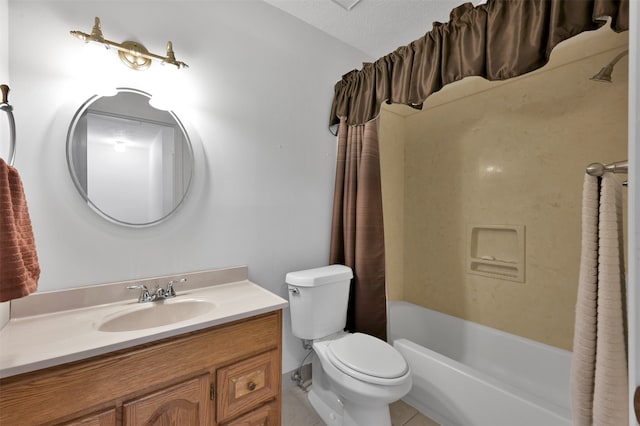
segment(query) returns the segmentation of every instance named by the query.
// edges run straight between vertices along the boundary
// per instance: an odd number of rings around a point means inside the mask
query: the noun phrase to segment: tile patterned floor
[[[282,399],[283,403],[282,412],[282,426],[324,426],[323,422],[310,405],[307,399],[306,393],[296,385],[284,390]],[[390,406],[392,426],[439,426],[437,423],[421,414],[415,409],[402,401],[398,401]]]
[[[296,386],[292,386],[287,389],[283,389],[282,402],[282,426],[324,426],[324,423],[321,419],[315,412],[308,401],[306,393],[300,388]]]

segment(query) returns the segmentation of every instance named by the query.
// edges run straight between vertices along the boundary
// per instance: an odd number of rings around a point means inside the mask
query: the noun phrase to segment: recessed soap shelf
[[[488,277],[519,282],[525,282],[525,225],[471,225],[468,229],[468,251],[467,272]]]

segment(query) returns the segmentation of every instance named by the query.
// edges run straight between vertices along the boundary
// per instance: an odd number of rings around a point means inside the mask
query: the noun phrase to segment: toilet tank
[[[328,336],[344,329],[346,322],[347,307],[349,295],[350,283],[353,276],[352,270],[348,267],[343,265],[332,265],[323,267],[287,273],[285,280],[288,285],[292,328],[293,333],[297,338],[312,340]]]

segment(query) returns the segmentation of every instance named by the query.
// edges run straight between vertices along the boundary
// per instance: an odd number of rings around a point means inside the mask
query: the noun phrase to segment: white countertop
[[[100,325],[106,318],[158,302],[139,303],[131,299],[103,304],[12,318],[0,332],[0,378],[6,377],[66,363],[182,334],[281,309],[288,305],[286,300],[245,279],[240,281],[212,285],[194,289],[186,288],[176,288],[177,296],[166,303],[188,300],[206,301],[215,305],[213,309],[193,318],[167,325],[139,330],[119,332],[105,332],[98,329]]]

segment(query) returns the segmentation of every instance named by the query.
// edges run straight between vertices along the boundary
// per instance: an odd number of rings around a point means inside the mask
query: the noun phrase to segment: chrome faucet
[[[138,303],[151,302],[175,297],[176,293],[174,289],[174,285],[179,283],[183,283],[188,280],[184,278],[179,280],[171,280],[167,285],[166,289],[161,288],[158,284],[151,293],[145,284],[129,286],[126,288],[132,290],[135,289],[141,289],[140,295],[138,299]]]
[[[138,300],[139,303],[148,302],[153,300],[151,295],[146,285],[135,285],[131,286],[127,286],[127,289],[131,290],[136,289],[141,289],[141,292],[139,297]]]
[[[164,292],[164,297],[167,298],[171,298],[177,296],[173,287],[175,284],[184,283],[187,281],[187,278],[183,278],[179,280],[172,280],[167,284],[167,288]]]

